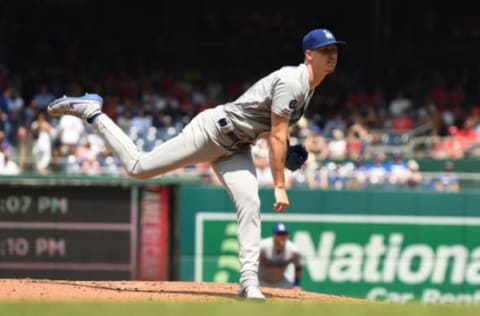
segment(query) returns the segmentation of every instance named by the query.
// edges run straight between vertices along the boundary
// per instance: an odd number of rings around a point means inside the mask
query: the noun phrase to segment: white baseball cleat
[[[73,115],[81,118],[86,120],[93,114],[101,112],[101,108],[103,103],[103,98],[96,94],[85,94],[84,96],[78,97],[69,97],[65,96],[61,98],[55,100],[50,103],[47,108],[48,113],[53,116],[67,115]]]
[[[238,296],[243,299],[255,300],[259,300],[263,301],[266,300],[265,296],[262,294],[258,286],[247,286],[246,288],[242,289],[240,289]]]

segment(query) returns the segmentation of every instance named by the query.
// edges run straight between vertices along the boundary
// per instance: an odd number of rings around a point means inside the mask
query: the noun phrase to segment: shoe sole
[[[82,99],[82,101],[94,101],[100,103],[98,104],[103,104],[103,98],[98,95],[94,94],[90,95],[88,95],[80,97],[66,97],[58,98],[51,102],[51,105],[48,107],[52,107],[62,102],[73,100],[69,102],[75,102],[80,103],[79,99]]]
[[[69,106],[72,110],[76,104],[88,103],[89,102],[94,102],[98,103],[100,109],[103,104],[103,98],[96,94],[91,94],[80,97],[64,97],[56,99],[49,104],[47,108],[47,112],[51,115],[57,116],[65,114],[77,115],[76,111],[58,110],[54,109],[58,106]],[[68,104],[64,104],[68,102]]]

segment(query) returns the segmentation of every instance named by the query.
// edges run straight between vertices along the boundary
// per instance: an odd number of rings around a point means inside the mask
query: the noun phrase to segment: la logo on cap
[[[329,31],[327,30],[323,30],[324,33],[326,38],[331,39],[335,38],[334,37],[333,34]]]

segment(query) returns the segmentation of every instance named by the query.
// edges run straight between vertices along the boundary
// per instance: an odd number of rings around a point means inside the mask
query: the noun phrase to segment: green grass
[[[480,305],[445,305],[397,304],[375,303],[370,304],[334,303],[281,303],[277,302],[257,303],[246,302],[220,303],[154,302],[82,302],[0,302],[0,315],[11,316],[21,315],[36,316],[95,316],[99,315],[130,316],[138,315],[145,316],[153,315],[158,316],[178,315],[193,316],[212,316],[216,315],[229,316],[254,316],[258,315],[265,316],[312,316],[316,315],[335,316],[437,316],[455,315],[468,316],[480,316]]]

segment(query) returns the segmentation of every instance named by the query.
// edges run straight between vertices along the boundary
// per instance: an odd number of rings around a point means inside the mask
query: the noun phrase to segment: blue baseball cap
[[[303,49],[304,53],[307,49],[311,50],[330,45],[335,44],[341,44],[346,45],[346,42],[342,41],[337,41],[335,37],[332,32],[327,29],[314,29],[307,33],[303,38]]]
[[[288,229],[286,225],[282,223],[279,223],[274,226],[273,231],[274,234],[288,234]]]

